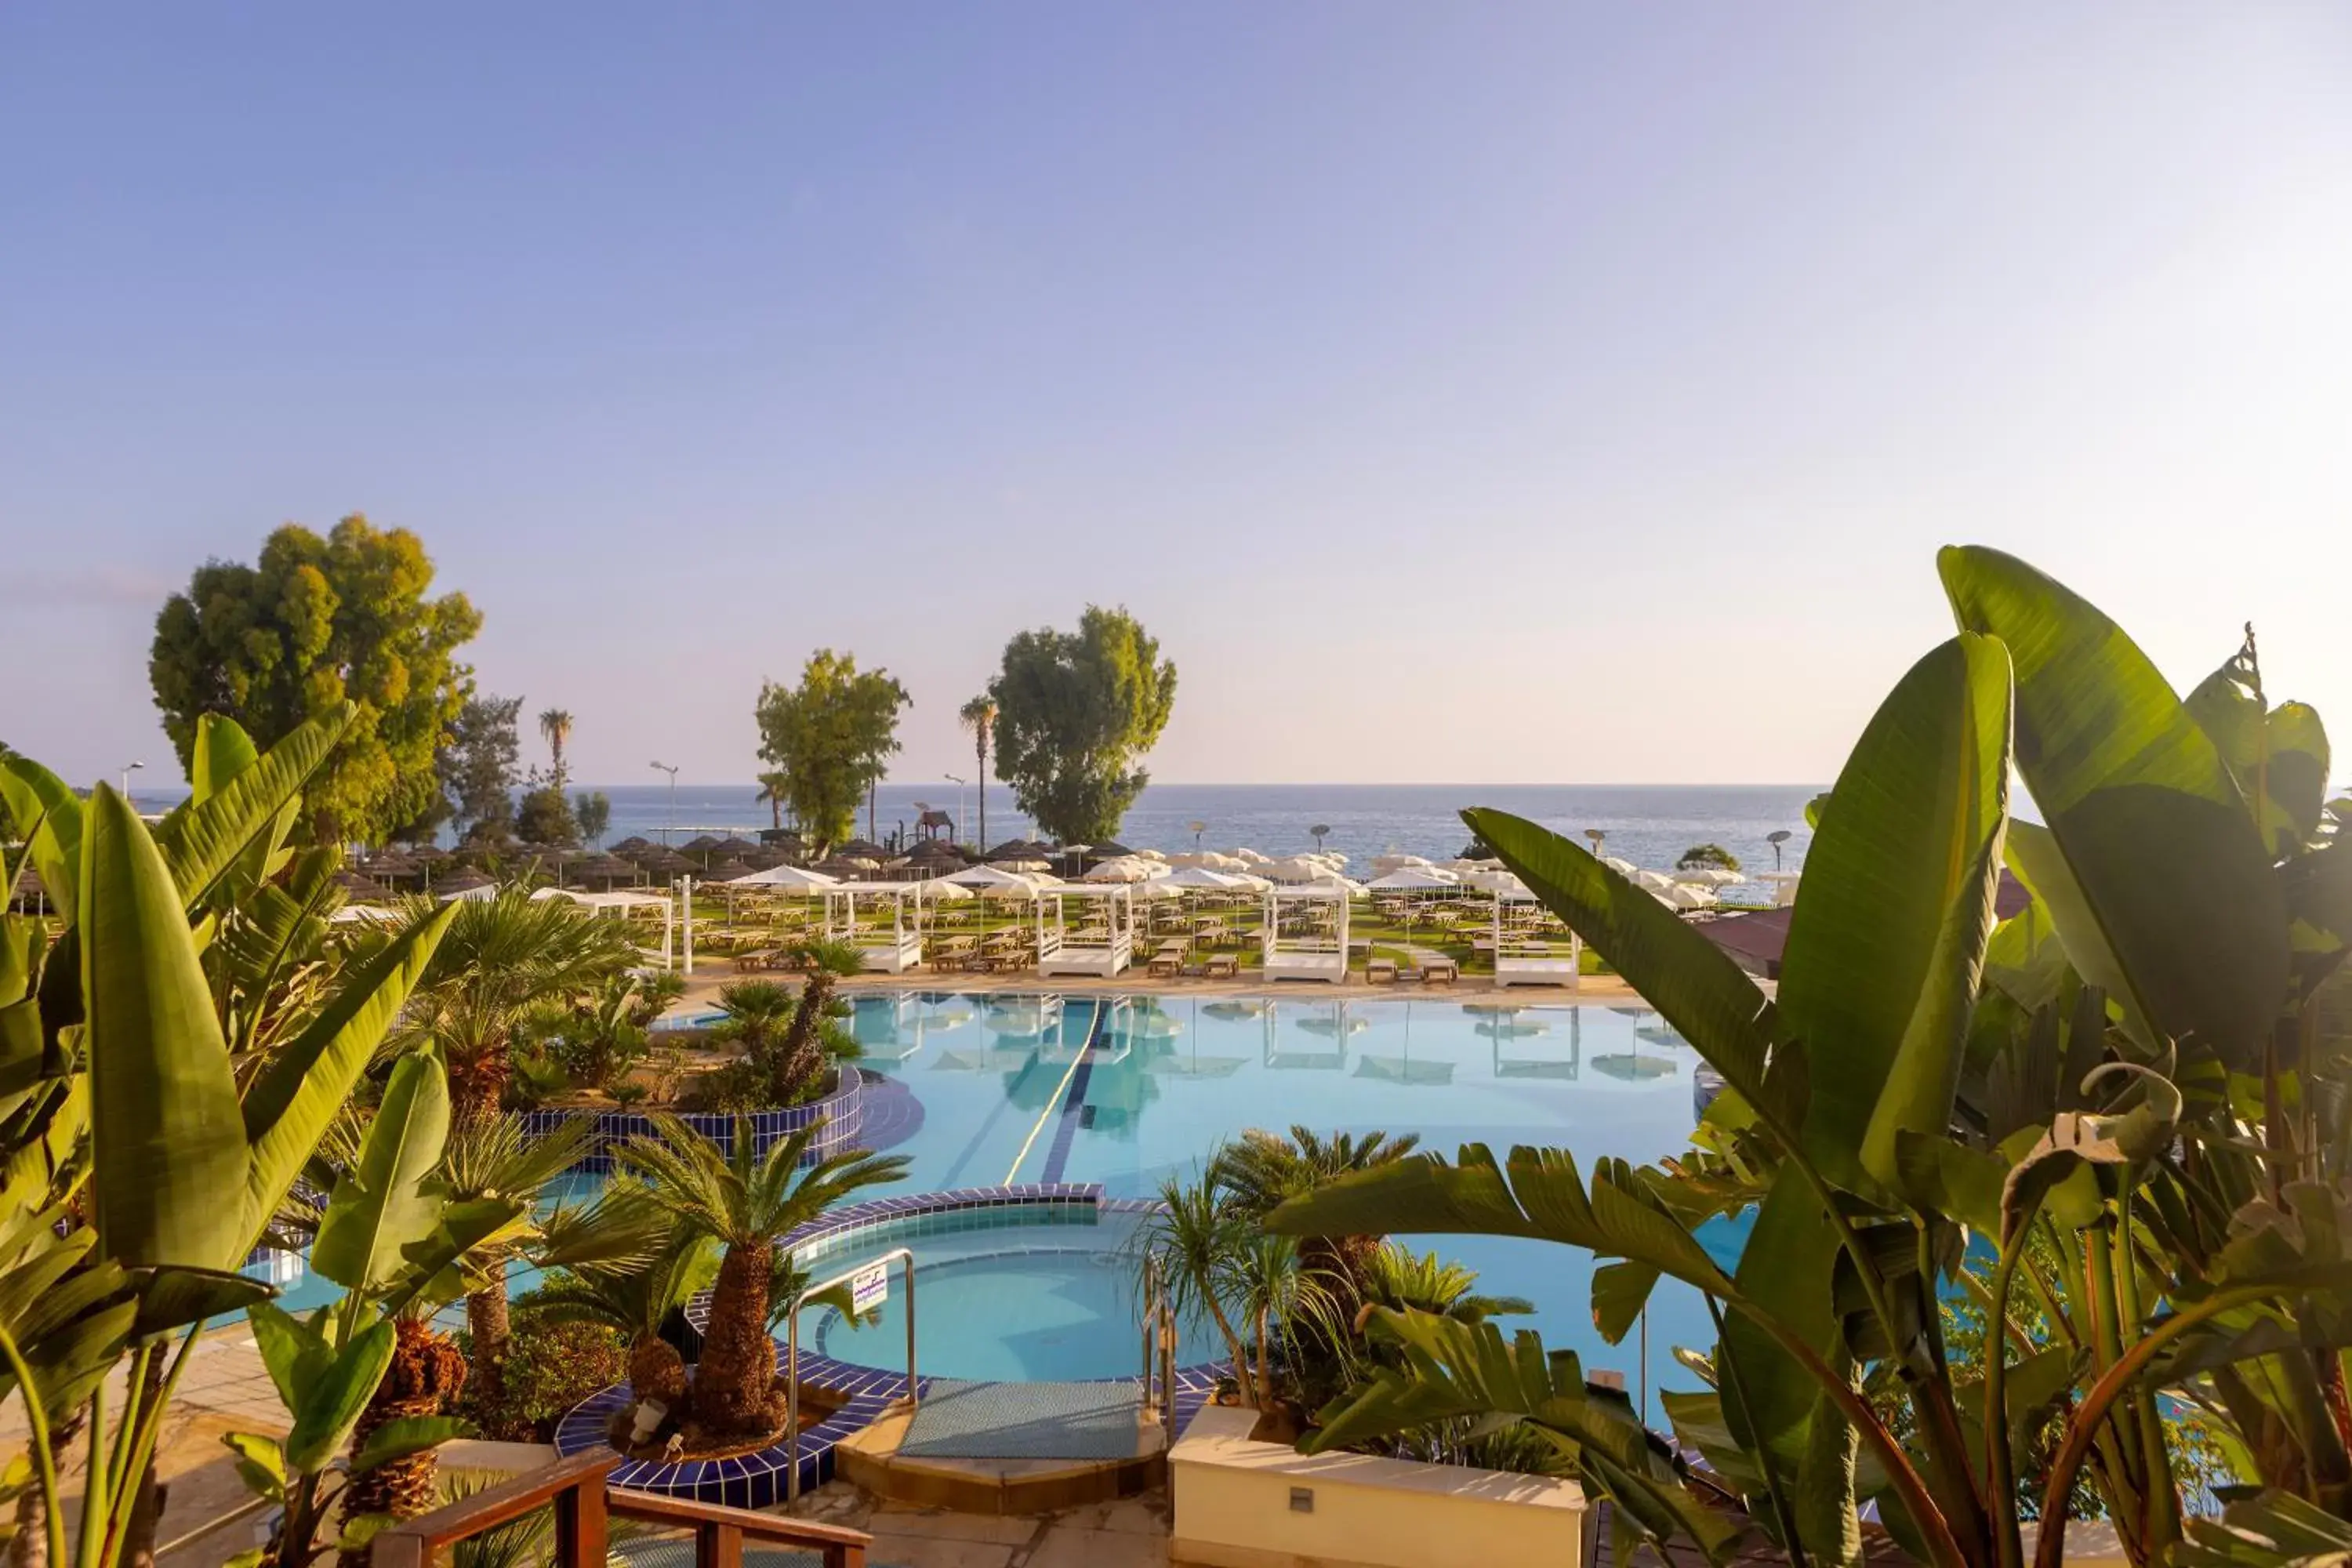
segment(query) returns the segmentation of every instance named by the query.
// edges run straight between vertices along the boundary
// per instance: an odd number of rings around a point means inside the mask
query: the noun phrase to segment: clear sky
[[[1885,687],[1948,627],[1931,564],[1939,542],[1998,542],[2058,573],[2118,615],[2184,687],[2259,622],[2273,692],[2319,701],[2352,744],[2346,541],[2352,507],[2352,8],[2342,5],[9,5],[0,16],[0,487],[10,644],[0,737],[86,780],[135,756],[167,763],[143,669],[154,608],[207,555],[250,559],[269,527],[357,511],[413,529],[488,619],[473,656],[485,688],[573,710],[578,777],[637,784],[656,755],[709,781],[750,776],[755,689],[828,644],[887,666],[912,689],[902,777],[930,778],[970,754],[952,720],[1013,631],[1124,601],[1181,666],[1176,714],[1152,765],[1168,781],[1778,781],[1826,779]]]

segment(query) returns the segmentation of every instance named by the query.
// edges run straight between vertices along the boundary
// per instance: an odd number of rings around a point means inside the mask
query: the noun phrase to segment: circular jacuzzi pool
[[[922,1375],[977,1381],[1070,1381],[1137,1376],[1140,1360],[1139,1276],[1142,1253],[1139,1233],[1146,1216],[1134,1212],[1064,1203],[1002,1205],[905,1216],[821,1239],[800,1249],[800,1264],[818,1279],[828,1279],[903,1247],[914,1250],[918,1370]],[[802,1351],[832,1360],[899,1373],[906,1367],[906,1303],[903,1263],[891,1264],[888,1297],[876,1321],[854,1325],[831,1308],[804,1308],[801,1320]],[[1180,1361],[1209,1360],[1219,1353],[1189,1323],[1180,1330]]]

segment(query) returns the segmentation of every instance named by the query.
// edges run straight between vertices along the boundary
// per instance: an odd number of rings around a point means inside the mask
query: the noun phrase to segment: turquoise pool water
[[[1421,1133],[1423,1147],[1452,1155],[1463,1142],[1564,1146],[1587,1168],[1601,1156],[1651,1162],[1684,1148],[1694,1122],[1693,1053],[1651,1012],[1632,1007],[1537,1005],[1503,1009],[1437,997],[1340,1002],[1300,992],[1265,1000],[1137,994],[1112,998],[931,991],[857,996],[851,1024],[866,1054],[862,1065],[905,1088],[887,1112],[869,1100],[869,1131],[911,1164],[896,1192],[1037,1182],[1099,1183],[1111,1197],[1152,1197],[1165,1179],[1192,1176],[1214,1148],[1250,1128]],[[922,1240],[919,1266],[936,1271],[917,1314],[925,1368],[955,1377],[1129,1375],[1138,1352],[1130,1276],[1105,1262],[1118,1247],[1087,1247],[1084,1257],[982,1258],[982,1247]],[[1711,1342],[1711,1326],[1696,1294],[1663,1286],[1652,1301],[1646,1368],[1635,1340],[1613,1348],[1601,1343],[1589,1319],[1590,1258],[1570,1247],[1477,1237],[1404,1238],[1480,1270],[1482,1291],[1528,1297],[1538,1310],[1525,1323],[1638,1388],[1690,1386],[1669,1350]],[[903,1363],[903,1322],[894,1317],[874,1330],[821,1329],[832,1354],[887,1367]],[[306,1277],[299,1258],[278,1258],[252,1271],[275,1274],[296,1308],[332,1293]],[[1736,1257],[1744,1226],[1722,1226],[1706,1238],[1727,1263]],[[1189,1332],[1180,1360],[1215,1359],[1220,1348]],[[520,1268],[511,1281],[518,1293],[534,1281]]]

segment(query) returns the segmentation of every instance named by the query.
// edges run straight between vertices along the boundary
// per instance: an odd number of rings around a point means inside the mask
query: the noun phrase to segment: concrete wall
[[[1212,1568],[1483,1568],[1507,1563],[1576,1563],[1582,1561],[1586,1498],[1575,1482],[1349,1455],[1301,1456],[1287,1445],[1251,1441],[1256,1412],[1211,1405],[1202,1410],[1169,1454],[1174,1519],[1171,1557],[1176,1563]]]

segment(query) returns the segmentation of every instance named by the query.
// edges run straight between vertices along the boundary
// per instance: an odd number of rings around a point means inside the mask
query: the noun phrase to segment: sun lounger
[[[1209,978],[1238,978],[1240,963],[1237,955],[1227,953],[1210,954],[1206,962],[1206,973]]]
[[[1393,960],[1382,958],[1368,960],[1365,971],[1366,983],[1372,984],[1395,984],[1398,980],[1398,966]]]
[[[1424,984],[1433,984],[1441,983],[1450,985],[1455,984],[1459,977],[1458,964],[1452,958],[1433,957],[1423,960],[1422,966],[1422,975]]]

